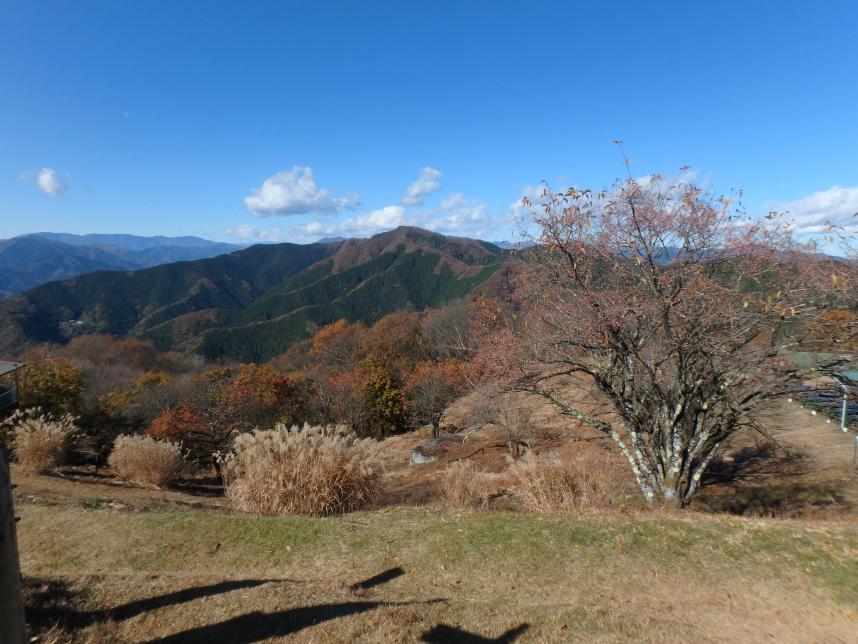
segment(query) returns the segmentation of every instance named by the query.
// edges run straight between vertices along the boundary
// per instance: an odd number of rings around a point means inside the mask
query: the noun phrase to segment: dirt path
[[[87,476],[70,468],[64,468],[62,474],[46,475],[36,475],[25,472],[18,465],[13,465],[12,474],[18,496],[30,500],[38,499],[42,503],[67,505],[71,504],[89,507],[118,507],[132,509],[147,509],[151,507],[161,507],[183,509],[195,509],[224,510],[226,505],[222,497],[195,496],[173,489],[146,488],[120,481],[108,475],[94,476]]]
[[[842,432],[836,422],[826,423],[826,418],[821,415],[812,415],[809,409],[803,408],[795,401],[780,400],[772,405],[762,418],[763,423],[773,434],[778,442],[807,454],[822,471],[831,470],[842,471],[852,469],[856,437],[855,431]]]

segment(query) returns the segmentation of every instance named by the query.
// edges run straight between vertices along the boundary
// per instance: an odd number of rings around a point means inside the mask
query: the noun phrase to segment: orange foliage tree
[[[82,373],[69,361],[53,356],[46,351],[36,351],[26,355],[26,365],[21,374],[21,407],[40,407],[50,413],[57,415],[68,413],[77,414],[81,396],[85,383]]]
[[[296,378],[282,374],[267,366],[248,364],[236,369],[221,369],[208,371],[195,378],[192,389],[185,400],[161,413],[152,423],[146,432],[155,437],[181,441],[194,459],[200,461],[211,459],[228,448],[236,434],[258,428],[270,427],[279,422],[290,424],[299,422],[302,418],[305,397],[303,383]]]

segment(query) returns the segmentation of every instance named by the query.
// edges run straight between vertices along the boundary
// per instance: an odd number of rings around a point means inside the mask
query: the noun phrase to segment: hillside
[[[66,341],[73,333],[105,333],[151,339],[160,349],[175,349],[200,353],[210,359],[264,360],[282,352],[296,340],[307,336],[313,328],[343,318],[370,323],[391,312],[406,309],[422,310],[468,294],[494,274],[506,258],[506,253],[489,243],[440,235],[413,228],[402,228],[367,239],[307,245],[286,244],[264,245],[209,259],[169,264],[138,271],[114,272],[101,271],[68,280],[46,284],[0,303],[0,351],[14,355],[33,343]]]
[[[0,241],[0,299],[19,293],[51,281],[65,279],[99,270],[135,270],[172,262],[207,258],[241,249],[238,245],[214,242],[194,237],[142,237],[130,235],[76,235],[60,233],[38,233]]]
[[[469,435],[468,442],[441,446],[436,463],[409,465],[409,452],[428,438],[426,430],[387,438],[380,446],[386,462],[384,491],[375,508],[338,517],[263,517],[232,513],[224,499],[182,484],[165,489],[139,488],[81,468],[66,468],[61,476],[37,476],[15,469],[18,528],[30,617],[37,632],[53,631],[64,641],[308,641],[464,641],[624,641],[633,642],[736,641],[853,641],[858,565],[854,505],[827,490],[834,482],[842,493],[856,488],[850,475],[850,439],[794,403],[775,403],[759,420],[784,441],[776,454],[759,450],[748,436],[724,454],[737,468],[732,479],[713,482],[711,493],[684,513],[642,510],[632,499],[615,506],[546,515],[513,511],[516,493],[502,435],[491,427]],[[548,412],[540,401],[534,401],[535,449],[574,458],[604,456],[611,443]],[[498,493],[482,512],[452,505],[440,491],[447,464],[463,459],[477,463]],[[688,600],[680,609],[663,611],[677,593]],[[801,461],[801,470],[784,473],[784,462]],[[462,400],[452,414],[467,413],[467,401]]]

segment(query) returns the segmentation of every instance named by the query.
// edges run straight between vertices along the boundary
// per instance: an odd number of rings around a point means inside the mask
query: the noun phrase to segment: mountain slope
[[[214,242],[192,237],[173,238],[159,237],[150,238],[127,235],[88,235],[84,236],[56,233],[39,233],[0,241],[0,299],[50,281],[68,278],[98,270],[134,270],[171,262],[207,258],[243,248],[236,245]]]
[[[121,270],[135,267],[135,262],[96,247],[78,247],[51,240],[43,239],[33,236],[26,236],[0,241],[0,298],[32,288],[46,282],[98,270]]]
[[[151,339],[162,349],[179,349],[199,353],[211,359],[264,360],[281,352],[297,340],[308,336],[316,326],[343,318],[371,323],[386,314],[401,309],[426,309],[465,295],[490,278],[505,261],[506,253],[489,243],[443,236],[412,228],[402,228],[364,240],[305,245],[285,244],[257,246],[211,259],[176,263],[133,272],[98,272],[61,282],[46,284],[0,304],[0,350],[12,351],[30,343],[65,341],[70,335],[82,333],[107,333]]]
[[[169,237],[161,236],[141,236],[126,234],[90,234],[80,235],[64,233],[41,232],[33,235],[47,239],[77,246],[106,246],[134,251],[141,251],[159,247],[178,248],[201,248],[215,246],[226,247],[232,250],[238,250],[242,246],[212,241],[194,236]]]

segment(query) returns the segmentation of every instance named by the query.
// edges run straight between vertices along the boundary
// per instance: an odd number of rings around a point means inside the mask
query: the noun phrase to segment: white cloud
[[[402,226],[415,226],[441,233],[485,239],[508,239],[515,226],[513,209],[499,214],[491,212],[487,203],[456,192],[446,196],[438,207],[416,210],[405,206],[418,204],[441,188],[439,171],[427,166],[421,170],[420,178],[409,186],[401,205],[390,205],[364,214],[335,221],[316,220],[294,226],[285,231],[279,228],[259,229],[253,226],[244,225],[226,230],[231,237],[250,242],[292,241],[301,243],[313,241],[326,237],[366,237]],[[346,207],[342,200],[331,199],[324,191],[317,188],[310,168],[297,167],[269,178],[246,202],[251,211],[264,216],[274,214],[331,213]],[[528,187],[526,193],[534,193],[538,188]],[[357,199],[348,202],[349,207],[356,204]]]
[[[50,197],[56,197],[62,195],[68,190],[68,186],[61,180],[58,177],[54,169],[43,167],[38,172],[26,171],[20,174],[21,179],[34,182],[38,189]]]
[[[260,187],[243,201],[250,212],[260,216],[295,215],[312,213],[319,214],[332,214],[342,210],[355,208],[361,202],[358,194],[349,193],[342,197],[331,197],[326,190],[317,187],[312,169],[306,166],[295,166],[290,170],[284,170],[265,180]]]
[[[226,229],[226,234],[232,238],[243,242],[252,243],[282,242],[287,240],[291,237],[287,232],[279,228],[260,229],[250,225],[241,225],[236,227]]]
[[[795,233],[800,234],[824,233],[832,226],[838,226],[843,228],[848,232],[858,232],[858,187],[846,187],[834,186],[826,190],[815,192],[790,202],[770,204],[770,210],[785,211]]]
[[[522,199],[526,198],[533,204],[538,204],[547,188],[543,185],[534,186],[528,185],[523,188],[520,197],[510,204],[508,210],[510,218],[519,223],[524,224],[528,223],[533,219],[534,209],[534,205],[529,206],[522,203]]]
[[[420,213],[423,227],[437,232],[458,234],[468,236],[483,237],[493,232],[497,227],[497,217],[490,215],[487,203],[466,197],[460,193],[453,193],[443,200],[440,208]]]
[[[486,203],[466,197],[458,192],[444,198],[441,207],[412,212],[399,205],[391,205],[359,217],[347,219],[339,223],[326,225],[316,221],[294,228],[292,238],[311,239],[326,236],[365,237],[401,226],[416,226],[444,234],[448,234],[486,239],[507,238],[512,227],[511,218],[507,215],[493,215]]]
[[[441,188],[440,178],[442,173],[436,169],[426,166],[420,172],[418,179],[409,185],[406,194],[402,200],[402,204],[409,206],[421,205],[427,197]]]
[[[365,237],[385,230],[389,230],[408,223],[405,216],[405,209],[398,205],[391,205],[354,218],[350,218],[336,224],[324,225],[320,222],[316,221],[296,227],[294,236],[300,238],[307,238],[323,236]]]

